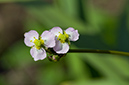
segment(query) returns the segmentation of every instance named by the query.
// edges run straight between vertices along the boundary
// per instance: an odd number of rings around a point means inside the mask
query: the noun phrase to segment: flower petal
[[[41,35],[41,39],[45,40],[44,41],[44,45],[47,47],[54,47],[55,45],[55,36],[52,32],[46,31],[44,31]]]
[[[28,46],[30,47],[34,45],[33,41],[36,40],[34,38],[38,39],[39,35],[35,30],[31,30],[31,31],[25,33],[24,35],[25,39],[24,37],[24,43]]]
[[[56,53],[60,54],[64,54],[68,52],[69,48],[69,47],[68,43],[61,43],[61,42],[57,40],[56,42],[56,46],[53,48]]]
[[[49,31],[58,36],[59,36],[60,32],[62,35],[63,32],[61,28],[59,27],[54,27]]]
[[[64,31],[69,35],[69,40],[71,41],[75,41],[79,39],[79,35],[78,30],[73,29],[75,28],[70,27]]]
[[[41,60],[45,59],[46,57],[46,51],[42,48],[39,50],[34,47],[32,47],[30,51],[31,56],[34,58],[34,61]]]

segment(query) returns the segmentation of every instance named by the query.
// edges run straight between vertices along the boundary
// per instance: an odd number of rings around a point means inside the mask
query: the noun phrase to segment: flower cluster
[[[42,60],[46,58],[48,53],[49,57],[48,55],[49,60],[51,57],[53,60],[57,60],[60,56],[65,55],[69,50],[70,41],[75,41],[79,39],[79,35],[78,30],[73,29],[75,28],[69,27],[68,29],[64,30],[63,30],[59,27],[53,27],[52,29],[48,31],[44,31],[39,37],[39,35],[35,30],[31,30],[31,31],[25,33],[24,35],[25,39],[24,37],[24,42],[27,46],[31,47],[30,53],[32,57],[33,57],[35,61],[40,60]]]

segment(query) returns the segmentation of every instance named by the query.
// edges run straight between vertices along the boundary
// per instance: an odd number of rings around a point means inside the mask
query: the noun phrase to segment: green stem
[[[118,51],[108,50],[99,50],[95,49],[97,50],[87,49],[71,49],[70,48],[69,53],[98,53],[111,54],[121,55],[125,56],[129,56],[129,53],[127,52]]]

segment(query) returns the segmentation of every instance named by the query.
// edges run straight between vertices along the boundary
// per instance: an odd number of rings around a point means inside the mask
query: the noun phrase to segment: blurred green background
[[[108,54],[80,53],[69,53],[58,62],[51,62],[47,59],[40,61],[35,62],[30,54],[30,48],[24,44],[24,33],[31,30],[36,30],[41,34],[44,30],[48,30],[55,26],[59,26],[64,29],[67,29],[68,27],[72,27],[78,30],[80,34],[80,39],[76,42],[72,43],[71,48],[75,48],[82,49],[84,48],[89,49],[114,50],[129,52],[129,4],[128,0],[0,0],[0,85],[129,85],[129,57],[125,56],[112,55]]]

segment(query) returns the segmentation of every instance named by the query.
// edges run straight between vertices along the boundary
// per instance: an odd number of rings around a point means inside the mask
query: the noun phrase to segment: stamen
[[[44,40],[40,39],[41,44],[43,45],[44,44]]]
[[[32,42],[32,40],[29,41]]]
[[[35,39],[34,42],[36,48],[39,49],[40,49],[43,44],[44,44],[44,40],[40,39],[41,40]]]
[[[58,39],[61,43],[65,43],[66,41],[69,37],[69,36],[70,35],[66,34],[65,30],[62,35],[59,31],[59,33],[60,33],[58,37]]]

